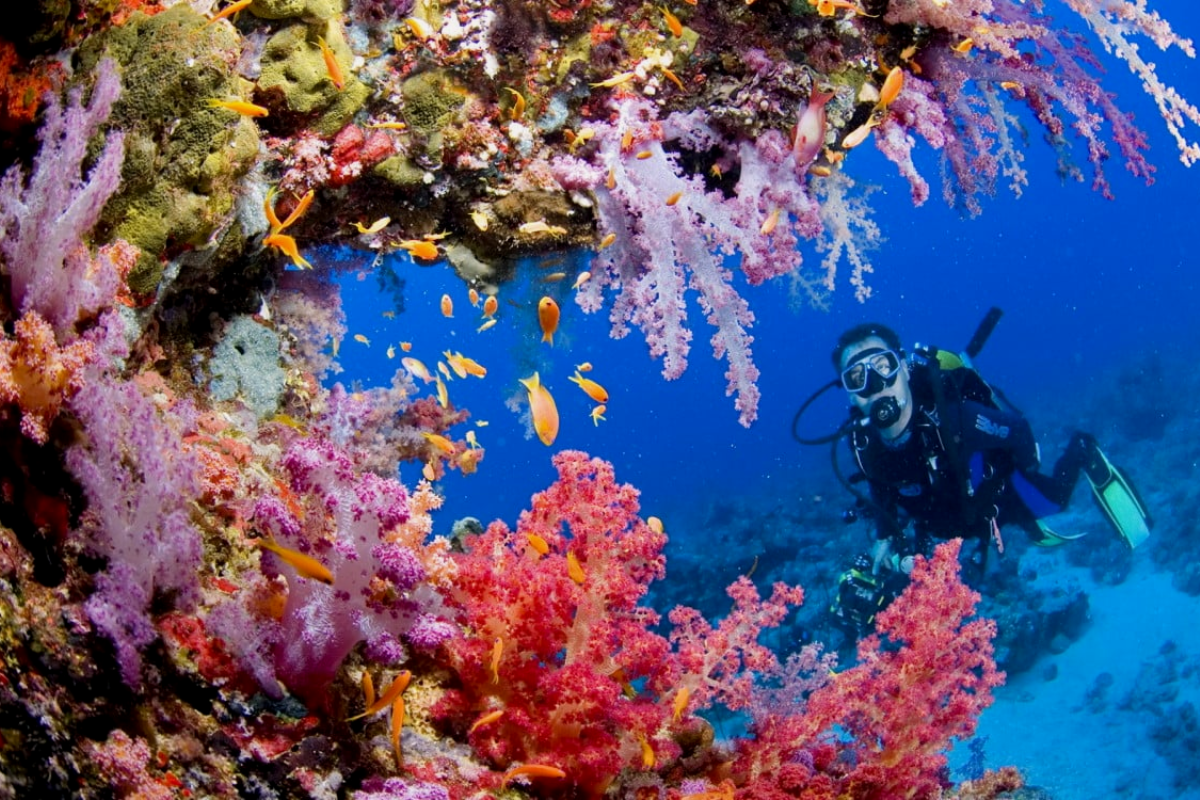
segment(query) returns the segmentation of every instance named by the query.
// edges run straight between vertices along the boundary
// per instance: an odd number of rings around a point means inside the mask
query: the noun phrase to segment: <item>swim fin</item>
[[[1123,471],[1109,461],[1099,447],[1093,447],[1094,458],[1085,466],[1084,472],[1091,486],[1096,502],[1122,539],[1132,550],[1148,538],[1153,522],[1136,490]]]
[[[1044,521],[1039,519],[1035,521],[1037,532],[1036,536],[1031,533],[1031,542],[1037,546],[1044,547],[1055,547],[1080,538],[1086,535],[1086,532],[1073,535],[1068,535],[1060,534],[1051,529]]]

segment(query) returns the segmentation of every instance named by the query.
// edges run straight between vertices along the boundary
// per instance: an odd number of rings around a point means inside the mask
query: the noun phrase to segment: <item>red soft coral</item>
[[[831,776],[840,788],[838,796],[902,798],[940,797],[950,740],[972,736],[979,714],[992,703],[991,689],[1003,682],[1003,673],[996,671],[991,641],[995,634],[995,622],[984,619],[969,620],[980,597],[958,579],[959,539],[940,545],[931,559],[918,559],[909,588],[878,618],[877,633],[859,644],[859,664],[843,672],[812,694],[803,713],[792,717],[770,716],[756,724],[756,739],[744,743],[736,769],[744,784],[743,797],[769,797],[785,768],[801,763],[812,775],[813,785]],[[836,758],[832,758],[828,745],[837,736]]]

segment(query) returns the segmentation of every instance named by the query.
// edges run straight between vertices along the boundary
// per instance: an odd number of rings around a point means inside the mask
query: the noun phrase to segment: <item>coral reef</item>
[[[516,523],[464,524],[453,539],[434,535],[435,483],[449,468],[472,473],[484,455],[440,373],[408,355],[386,389],[328,385],[346,329],[333,276],[344,248],[357,248],[376,266],[403,251],[419,264],[449,260],[486,310],[529,256],[585,248],[553,292],[591,312],[607,307],[616,337],[637,326],[669,380],[685,371],[693,334],[688,303],[699,302],[742,425],[758,414],[749,287],[786,276],[816,305],[836,289],[843,257],[856,295],[865,299],[879,230],[853,177],[853,149],[871,138],[925,202],[931,188],[912,162],[918,138],[945,155],[947,199],[970,213],[999,180],[1024,185],[1012,109],[1023,104],[1047,130],[1064,174],[1081,175],[1068,153],[1073,136],[1083,142],[1098,191],[1111,143],[1132,172],[1149,179],[1144,137],[1098,83],[1084,38],[1051,22],[1039,3],[998,0],[663,5],[466,0],[443,3],[340,0],[44,1],[0,43],[4,175],[0,192],[0,797],[476,797],[484,793],[570,797],[938,797],[949,791],[945,751],[970,733],[1000,679],[992,653],[993,623],[975,616],[976,596],[958,580],[956,544],[917,564],[913,579],[845,670],[811,649],[784,661],[759,638],[783,626],[804,596],[793,579],[761,594],[750,564],[724,579],[719,621],[680,604],[662,618],[645,600],[665,569],[666,534],[606,462],[572,450],[552,457],[558,476]],[[1192,51],[1141,3],[1070,1],[1104,46],[1120,52],[1156,99],[1187,164],[1199,155],[1187,132],[1200,113],[1162,81],[1129,37]],[[748,736],[717,743],[711,719],[734,711],[754,720]],[[960,796],[984,797],[1020,783],[1009,771],[975,778]],[[827,255],[818,268],[801,258],[805,241]],[[403,485],[400,464],[415,464],[426,480]],[[464,381],[469,359],[445,354]]]

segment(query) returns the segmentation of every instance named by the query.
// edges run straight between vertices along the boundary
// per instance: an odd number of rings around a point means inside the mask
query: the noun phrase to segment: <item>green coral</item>
[[[123,91],[109,122],[127,132],[122,188],[107,205],[102,221],[114,238],[123,238],[141,248],[142,254],[129,279],[131,289],[139,293],[153,292],[162,277],[161,255],[171,256],[190,248],[202,248],[231,217],[238,180],[253,167],[259,150],[259,134],[253,121],[229,111],[209,107],[206,98],[247,98],[251,87],[233,71],[240,52],[240,37],[230,25],[207,25],[207,19],[182,3],[154,16],[135,13],[126,24],[91,39],[79,52],[81,72],[91,71],[101,57],[113,57],[122,67]]]
[[[465,102],[466,92],[455,84],[448,74],[440,69],[417,74],[405,81],[401,89],[404,100],[403,116],[411,132],[428,136],[442,130],[453,122],[458,110]]]
[[[261,18],[275,20],[296,17],[303,17],[307,19],[330,20],[342,14],[344,10],[343,0],[254,0],[248,11]]]
[[[273,103],[299,115],[315,117],[309,126],[316,132],[328,136],[335,134],[349,122],[370,96],[370,89],[351,75],[348,68],[354,57],[345,40],[339,27],[334,25],[321,26],[325,38],[345,76],[345,86],[340,90],[334,85],[317,38],[308,25],[294,24],[282,29],[268,40],[262,55],[262,69],[258,84],[258,90],[273,99]]]

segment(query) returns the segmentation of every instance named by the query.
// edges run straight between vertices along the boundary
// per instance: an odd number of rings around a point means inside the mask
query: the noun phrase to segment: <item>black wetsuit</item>
[[[1065,508],[1086,458],[1088,436],[1077,433],[1051,476],[1038,473],[1038,450],[1030,425],[1023,415],[997,407],[986,384],[970,369],[943,370],[920,364],[911,371],[910,385],[913,395],[913,417],[906,432],[896,441],[885,441],[878,431],[869,427],[859,428],[850,438],[852,452],[870,487],[872,500],[877,507],[877,539],[891,539],[892,551],[901,554],[929,553],[935,540],[961,537],[988,543],[1003,525],[1018,524],[1035,539],[1041,536],[1035,520]],[[940,410],[933,384],[934,375],[942,382]],[[908,541],[903,530],[913,522],[914,540]]]

